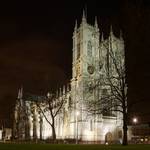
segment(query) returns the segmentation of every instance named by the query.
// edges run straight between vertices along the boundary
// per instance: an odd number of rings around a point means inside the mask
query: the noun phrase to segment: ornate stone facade
[[[72,70],[72,78],[70,82],[70,88],[65,87],[58,93],[60,97],[65,95],[66,99],[67,99],[60,114],[56,118],[56,134],[58,139],[73,139],[85,141],[99,141],[102,143],[108,141],[120,141],[122,134],[122,115],[117,112],[111,112],[111,115],[97,114],[89,115],[87,108],[87,101],[93,101],[100,98],[102,93],[107,95],[106,88],[102,83],[97,87],[91,90],[87,87],[93,86],[98,83],[100,79],[105,77],[106,75],[105,71],[106,67],[110,69],[112,74],[115,73],[111,64],[111,60],[108,56],[107,52],[109,48],[111,42],[112,49],[117,56],[119,54],[118,60],[119,58],[123,64],[124,62],[124,42],[121,36],[120,38],[115,37],[111,28],[110,34],[108,38],[104,40],[102,32],[100,33],[97,22],[97,20],[95,17],[95,24],[91,26],[88,22],[83,12],[82,21],[78,28],[77,21],[73,33],[73,47],[72,51],[73,55]],[[38,112],[38,109],[33,101],[29,100],[30,99],[23,100],[23,93],[20,88],[16,105],[15,114],[15,129],[19,138],[24,138],[35,139],[33,138],[46,139],[51,136],[51,127],[44,118],[42,114]],[[99,38],[101,33],[101,39]]]

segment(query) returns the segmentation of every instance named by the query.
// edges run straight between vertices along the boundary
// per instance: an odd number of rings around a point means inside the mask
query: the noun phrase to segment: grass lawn
[[[109,146],[103,145],[73,145],[65,144],[67,145],[57,144],[58,145],[54,144],[16,144],[0,143],[0,150],[150,150],[150,145],[130,145],[126,146],[118,145],[107,145]]]

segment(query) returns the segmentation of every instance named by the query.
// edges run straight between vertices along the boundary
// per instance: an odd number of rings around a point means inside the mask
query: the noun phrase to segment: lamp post
[[[76,111],[76,144],[78,144],[78,119],[79,113],[80,112]]]
[[[138,120],[135,116],[132,121],[133,121],[134,127],[134,137],[136,137],[136,125],[138,121]],[[136,139],[135,138],[135,140],[136,140]]]
[[[138,121],[139,120],[135,117],[133,118],[133,122],[136,126],[136,124]]]

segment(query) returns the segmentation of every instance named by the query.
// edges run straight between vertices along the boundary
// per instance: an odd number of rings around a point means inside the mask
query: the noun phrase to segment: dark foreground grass
[[[4,143],[0,143],[0,150],[150,150],[150,145],[130,145],[126,146],[118,145],[107,145],[109,146],[103,145],[71,145],[63,144],[65,145],[59,144],[58,145],[52,144],[54,145],[50,144],[12,144]]]

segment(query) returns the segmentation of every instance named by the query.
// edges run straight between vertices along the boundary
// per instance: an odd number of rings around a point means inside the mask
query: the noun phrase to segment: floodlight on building
[[[138,121],[137,117],[134,117],[132,121],[133,121],[134,127],[133,132],[134,130],[134,132],[135,137],[137,133],[136,130],[136,125]]]

